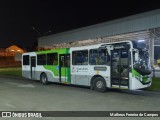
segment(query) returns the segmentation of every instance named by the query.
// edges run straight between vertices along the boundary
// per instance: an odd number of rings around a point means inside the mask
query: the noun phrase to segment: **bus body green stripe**
[[[54,53],[58,53],[58,65],[44,65],[44,68],[48,70],[51,70],[54,75],[54,76],[58,77],[59,75],[59,58],[60,60],[59,55],[62,54],[69,54],[69,50],[71,49],[68,48],[65,48],[61,49],[57,49],[51,50],[39,51],[35,53],[40,54]],[[63,66],[61,69],[61,76],[63,77],[67,77],[67,81],[65,82],[71,83],[70,71],[70,67],[64,68]]]
[[[70,61],[70,66],[68,67],[67,68],[67,77],[68,79],[67,78],[68,83],[71,83],[71,71],[70,70],[71,63]],[[67,55],[68,54],[70,54],[70,49],[68,47],[66,50]]]
[[[139,80],[141,80],[141,82],[145,83],[150,81],[151,80],[149,76],[145,75],[147,76],[143,76],[139,73],[133,68],[132,69],[132,77],[138,77]]]
[[[50,50],[38,51],[35,53],[39,54],[43,54],[52,53],[56,53],[57,52],[59,54],[65,54],[66,53],[68,48],[63,48],[59,49],[54,49]]]

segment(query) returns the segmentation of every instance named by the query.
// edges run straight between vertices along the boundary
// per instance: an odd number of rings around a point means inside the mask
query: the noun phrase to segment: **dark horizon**
[[[48,31],[51,30],[49,34],[53,34],[70,30],[79,28],[112,20],[132,15],[153,10],[160,8],[158,4],[154,1],[138,1],[138,0],[126,2],[127,1],[118,3],[114,1],[110,1],[106,3],[95,2],[89,3],[82,3],[66,2],[60,3],[49,0],[41,1],[36,0],[34,1],[12,1],[10,2],[1,0],[0,5],[0,12],[1,16],[0,25],[0,38],[1,42],[0,47],[1,48],[7,47],[11,45],[17,45],[23,48],[32,47],[35,43],[40,35],[34,30],[31,28],[34,27],[39,31],[42,36]]]

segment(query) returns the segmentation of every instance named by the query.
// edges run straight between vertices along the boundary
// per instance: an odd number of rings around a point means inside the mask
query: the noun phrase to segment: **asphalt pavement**
[[[0,78],[0,111],[160,111],[160,92],[155,92],[139,90],[132,91],[128,90],[123,90],[111,89],[104,93],[101,93],[93,91],[86,87],[82,87],[66,85],[56,84],[42,85],[40,82],[31,80],[11,78]],[[52,119],[50,120],[59,119],[70,119],[68,120],[75,119],[81,119],[79,118],[45,118],[48,119]],[[111,119],[109,120],[116,119],[117,118],[99,118],[99,119]],[[151,120],[151,118],[150,118],[141,118],[140,119]],[[126,120],[130,118],[124,118],[122,120]],[[85,119],[94,119],[92,118],[83,118]],[[130,120],[134,119],[138,119],[140,118],[132,118]],[[152,118],[157,120],[160,118]],[[31,118],[34,119],[38,119],[36,118]],[[94,118],[95,119],[98,119],[98,118]]]

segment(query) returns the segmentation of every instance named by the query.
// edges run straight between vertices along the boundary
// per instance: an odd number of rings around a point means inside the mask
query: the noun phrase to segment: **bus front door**
[[[69,74],[70,70],[69,72],[70,60],[70,55],[68,54],[60,54],[59,57],[59,78],[60,82],[67,83],[69,82],[69,76],[70,72]]]
[[[31,68],[30,66],[31,71],[30,69],[31,73],[30,72],[31,75],[31,79],[35,79],[35,73],[36,61],[36,57],[35,56],[31,56]]]
[[[114,50],[112,51],[111,52],[111,87],[126,88],[128,89],[129,87],[129,58],[128,51],[124,50]]]

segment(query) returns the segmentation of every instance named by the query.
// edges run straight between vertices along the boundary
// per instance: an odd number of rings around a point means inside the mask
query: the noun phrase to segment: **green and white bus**
[[[55,82],[67,84],[81,85],[85,86],[89,86],[93,89],[100,92],[104,92],[108,88],[132,89],[131,90],[144,88],[150,86],[152,81],[151,77],[151,73],[150,60],[147,46],[141,41],[120,41],[122,42],[104,43],[94,45],[66,48],[62,48],[50,50],[41,51],[24,53],[22,56],[22,75],[23,77],[35,80],[40,80],[44,84],[48,84],[48,82]]]

